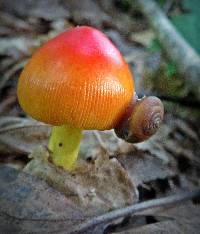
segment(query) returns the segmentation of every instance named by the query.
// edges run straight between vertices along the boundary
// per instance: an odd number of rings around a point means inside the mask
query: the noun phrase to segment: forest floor
[[[122,1],[90,0],[79,1],[75,0],[62,1],[46,0],[42,1],[10,0],[5,1],[0,0],[0,168],[0,232],[7,233],[70,233],[74,226],[79,226],[84,221],[112,210],[121,209],[127,205],[136,204],[158,198],[163,198],[175,194],[181,195],[186,192],[190,192],[200,187],[200,152],[199,106],[195,103],[186,101],[185,90],[174,65],[167,57],[158,42],[155,34],[137,7],[131,7]],[[63,31],[78,25],[91,25],[103,31],[121,51],[133,72],[136,86],[136,91],[140,97],[144,95],[158,95],[163,101],[165,108],[164,122],[157,134],[147,141],[137,144],[129,144],[117,138],[112,130],[103,132],[93,131],[85,131],[80,151],[80,168],[73,174],[66,173],[45,162],[45,148],[50,132],[50,127],[27,117],[18,104],[16,88],[19,75],[31,55],[41,44]],[[169,207],[161,206],[151,208],[126,216],[87,229],[84,233],[119,233],[123,234],[134,233],[199,233],[200,225],[200,212],[199,199],[193,199],[180,204],[174,204]],[[35,175],[46,180],[47,184],[41,180],[31,175]]]

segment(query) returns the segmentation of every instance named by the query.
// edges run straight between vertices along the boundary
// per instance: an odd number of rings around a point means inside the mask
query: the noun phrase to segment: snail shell
[[[132,110],[132,112],[129,117],[124,120],[122,124],[115,129],[115,134],[116,132],[117,136],[131,143],[136,143],[141,142],[146,140],[153,135],[154,135],[159,128],[162,122],[164,113],[164,108],[162,103],[160,99],[156,97],[152,96],[148,97],[145,97],[141,99],[138,99]]]

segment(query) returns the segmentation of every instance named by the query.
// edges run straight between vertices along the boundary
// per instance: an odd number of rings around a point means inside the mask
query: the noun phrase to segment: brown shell
[[[131,143],[136,143],[141,142],[146,140],[153,135],[154,135],[159,128],[162,122],[164,113],[164,108],[162,103],[160,99],[152,96],[153,97],[145,97],[137,101],[129,118],[127,118],[119,128],[115,129],[117,136]]]

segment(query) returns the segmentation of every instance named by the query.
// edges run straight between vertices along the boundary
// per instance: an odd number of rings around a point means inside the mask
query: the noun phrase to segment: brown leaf
[[[40,45],[39,40],[33,40],[33,38],[20,36],[20,37],[5,38],[1,38],[0,41],[0,53],[1,55],[5,55],[13,57],[13,58],[23,56],[20,54],[26,55],[30,55],[30,48],[34,47],[38,47]]]
[[[149,153],[139,150],[137,150],[131,154],[121,157],[118,158],[119,160],[125,168],[127,172],[132,180],[136,185],[140,185],[144,183],[147,183],[154,180],[167,178],[175,176],[177,172],[176,171],[173,167],[169,167],[169,165],[165,163],[161,160],[148,154]]]
[[[13,14],[13,12],[17,15],[22,16],[20,17],[25,17],[29,16],[30,17],[34,17],[43,18],[47,20],[51,20],[63,17],[69,17],[69,14],[68,10],[64,8],[64,4],[60,1],[48,0],[40,1],[36,1],[32,0],[28,1],[20,0],[16,2],[14,2],[11,0],[6,1],[2,0],[0,2],[0,8],[2,11],[6,11],[12,14]]]
[[[37,121],[30,119],[13,117],[7,116],[9,117],[0,117],[0,153],[4,154],[9,152],[13,154],[19,153],[32,153],[33,149],[40,145],[47,145],[48,140],[50,133],[50,126]],[[83,139],[81,143],[80,156],[86,159],[91,157],[94,158],[102,154],[102,149],[105,153],[106,150],[110,155],[122,154],[130,152],[134,149],[134,146],[123,141],[116,137],[113,131],[105,131],[101,132],[91,131],[83,131]]]
[[[62,194],[50,187],[43,181],[26,173],[18,171],[14,169],[0,165],[0,227],[1,233],[54,233],[60,229],[60,233],[65,233],[70,230],[73,226],[82,221],[86,218],[87,212],[86,210],[82,210],[75,205]]]
[[[0,81],[0,93],[4,87],[9,80],[10,79],[11,79],[16,72],[23,68],[27,61],[28,60],[23,60],[21,61],[13,66],[13,67],[6,72],[5,73],[2,77]]]
[[[60,168],[57,167],[47,161],[48,153],[44,148],[40,148],[30,155],[34,159],[26,166],[24,170],[43,179],[59,191],[65,194],[65,196],[80,207],[86,208],[88,213],[101,213],[108,210],[118,208],[137,201],[138,200],[137,191],[126,172],[116,159],[110,159],[105,156],[98,157],[94,162],[94,164],[89,164],[83,163],[79,165],[75,172],[69,173]]]
[[[83,139],[81,143],[80,154],[83,158],[87,159],[88,158],[95,158],[103,154],[102,153],[102,152],[107,153],[111,156],[115,156],[121,154],[126,154],[133,151],[135,149],[134,145],[126,142],[118,138],[115,134],[113,130],[101,131],[97,131],[93,130],[95,131],[84,131],[84,134]]]
[[[65,1],[65,6],[69,11],[75,23],[79,25],[84,23],[88,25],[92,25],[97,27],[101,27],[102,26],[104,22],[108,22],[112,20],[111,19],[109,15],[107,14],[101,9],[96,1],[88,0],[83,1],[75,0],[67,0],[69,1]],[[88,9],[92,9],[93,10],[88,10]]]
[[[0,120],[0,153],[3,154],[10,153],[14,154],[19,153],[31,153],[35,147],[36,148],[39,145],[45,145],[47,144],[47,140],[50,133],[50,127],[40,122],[35,121],[30,119],[10,117],[1,117]]]
[[[198,205],[196,206],[194,205],[190,202],[186,203],[188,204],[184,204],[177,207],[166,209],[166,208],[159,212],[157,210],[156,215],[160,215],[165,217],[169,217],[171,219],[164,221],[160,222],[156,222],[156,220],[153,220],[157,223],[148,224],[131,229],[127,231],[119,232],[117,233],[122,234],[133,234],[131,233],[138,234],[168,234],[175,233],[180,234],[184,234],[199,233],[200,225],[200,218],[199,220],[200,209]],[[153,217],[153,213],[150,213],[152,217]]]

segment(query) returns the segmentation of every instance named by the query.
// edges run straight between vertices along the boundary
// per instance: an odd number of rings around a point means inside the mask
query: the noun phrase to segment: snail
[[[114,129],[116,134],[119,138],[121,138],[130,143],[138,143],[146,140],[156,133],[156,132],[159,128],[162,122],[164,113],[164,108],[162,103],[160,99],[154,96],[144,97],[142,99],[138,99],[136,95],[135,96],[135,101],[133,101],[129,108],[124,117],[118,126]]]

